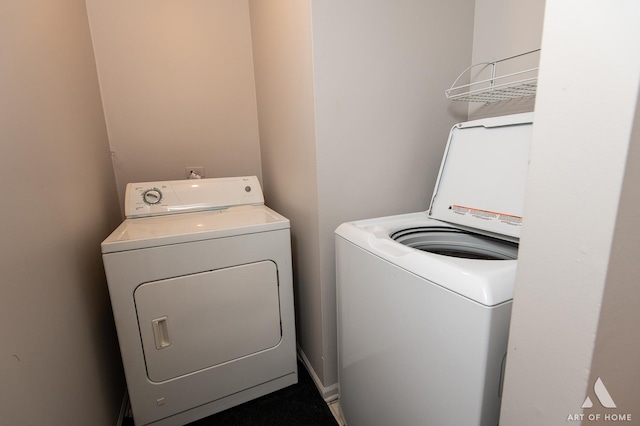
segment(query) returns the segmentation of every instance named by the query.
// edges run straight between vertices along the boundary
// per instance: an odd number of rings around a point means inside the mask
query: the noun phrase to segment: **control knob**
[[[162,194],[160,190],[156,188],[152,188],[154,189],[149,189],[143,192],[142,197],[144,202],[149,205],[154,205],[159,203],[162,199]]]

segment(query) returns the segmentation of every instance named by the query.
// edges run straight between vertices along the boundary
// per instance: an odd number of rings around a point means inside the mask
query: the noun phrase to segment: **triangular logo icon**
[[[599,376],[594,385],[594,392],[600,403],[603,407],[608,408],[616,408],[616,405],[605,386],[600,377]],[[580,408],[593,408],[593,403],[588,395]]]

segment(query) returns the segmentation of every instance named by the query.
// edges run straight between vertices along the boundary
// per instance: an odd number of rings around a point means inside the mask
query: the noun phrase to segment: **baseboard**
[[[116,426],[122,426],[124,419],[125,416],[129,408],[129,404],[128,391],[125,387],[125,389],[119,415],[117,421]]]
[[[320,380],[308,359],[298,344],[297,348],[298,356],[301,361],[309,373],[316,387],[324,400],[328,403],[332,402],[338,398],[338,384],[336,383],[329,386],[325,387]]]

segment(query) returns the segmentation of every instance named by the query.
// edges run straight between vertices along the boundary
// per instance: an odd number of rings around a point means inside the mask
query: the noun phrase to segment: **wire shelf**
[[[537,81],[538,67],[531,68],[502,75],[497,75],[499,64],[519,58],[532,55],[540,51],[540,49],[537,49],[491,62],[486,62],[473,65],[464,70],[456,79],[451,88],[446,90],[447,99],[458,101],[490,103],[535,96],[537,88]],[[490,67],[491,74],[490,78],[463,85],[456,86],[459,80],[467,73],[477,67]]]

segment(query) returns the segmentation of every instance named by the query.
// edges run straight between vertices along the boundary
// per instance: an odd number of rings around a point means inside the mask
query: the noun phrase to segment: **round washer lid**
[[[428,214],[433,218],[498,235],[519,238],[521,225],[532,129],[533,113],[526,113],[480,120],[458,124],[452,127]]]

